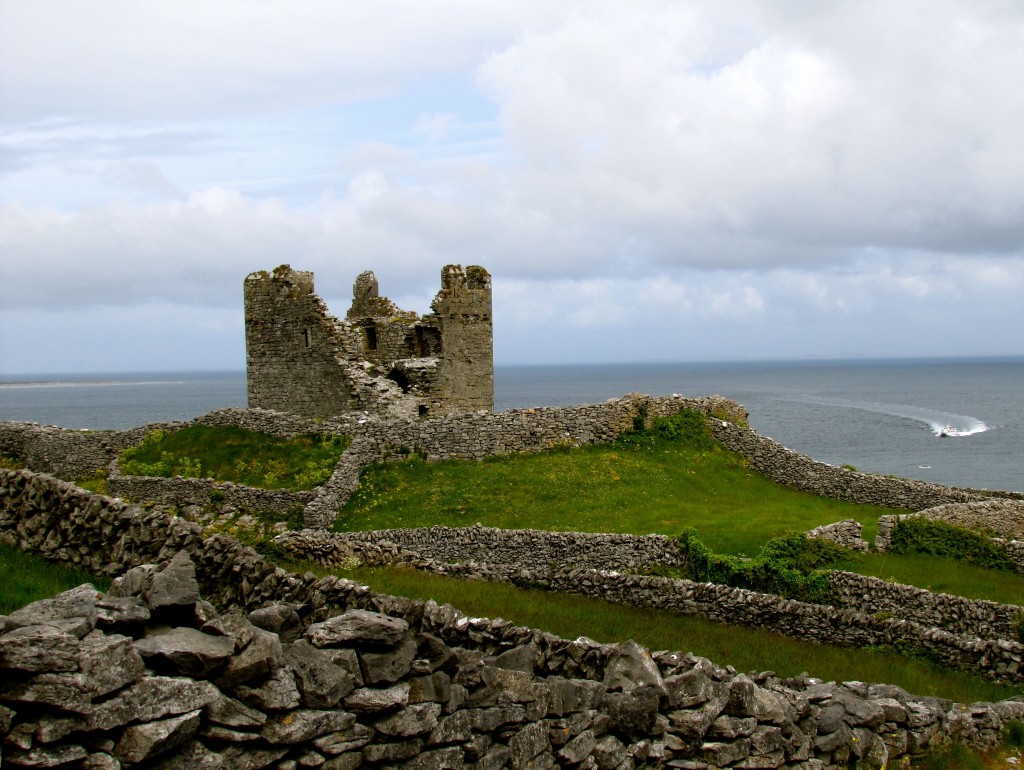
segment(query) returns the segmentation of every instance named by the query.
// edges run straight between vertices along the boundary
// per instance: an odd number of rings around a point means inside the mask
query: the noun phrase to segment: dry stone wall
[[[971,670],[1000,681],[1024,682],[1024,645],[1016,640],[1015,624],[1024,612],[1023,607],[942,595],[844,572],[834,572],[829,579],[835,606],[807,603],[723,585],[616,572],[605,568],[605,556],[598,550],[595,561],[587,565],[592,536],[569,535],[564,544],[567,553],[579,563],[548,562],[528,557],[519,562],[502,560],[514,556],[527,533],[495,530],[489,539],[499,557],[491,560],[474,539],[474,527],[463,531],[433,528],[420,531],[418,539],[409,530],[398,533],[403,541],[397,544],[384,538],[394,530],[378,533],[327,533],[308,531],[286,533],[276,540],[294,556],[332,566],[346,563],[355,556],[362,561],[366,553],[357,546],[376,545],[396,563],[405,563],[420,569],[459,577],[511,583],[707,618],[719,622],[766,628],[784,635],[849,646],[886,645],[910,649],[955,668]],[[456,556],[448,563],[430,558],[423,551],[445,552]],[[467,552],[458,557],[457,545],[467,544]],[[446,536],[451,536],[447,545],[437,543]],[[682,553],[673,554],[681,563]]]
[[[827,497],[918,511],[940,505],[989,502],[1024,505],[1024,493],[953,488],[913,480],[876,476],[817,462],[735,423],[744,421],[747,413],[736,403],[715,395],[697,398],[632,394],[600,404],[487,412],[451,414],[428,420],[387,419],[367,413],[351,413],[321,421],[264,409],[228,409],[215,411],[192,422],[203,424],[232,425],[282,436],[311,432],[347,433],[354,438],[331,477],[305,507],[305,525],[314,528],[327,528],[357,486],[364,466],[418,452],[431,462],[454,457],[469,459],[610,441],[640,420],[646,421],[690,408],[717,417],[709,421],[716,439],[748,459],[752,467],[778,483]],[[68,478],[84,477],[111,463],[121,449],[139,444],[147,431],[155,428],[178,429],[187,423],[157,424],[127,431],[87,434],[24,423],[0,423],[0,450],[24,458],[28,468]],[[149,484],[149,499],[157,496]],[[160,498],[172,503],[171,495]],[[716,418],[724,415],[734,422]]]
[[[1005,722],[1024,719],[1024,702],[964,705],[913,696],[897,687],[850,682],[838,686],[805,676],[783,680],[769,673],[743,675],[683,652],[651,654],[633,643],[601,645],[584,638],[571,641],[499,620],[466,617],[450,606],[381,595],[346,579],[289,574],[223,535],[201,540],[194,525],[120,504],[41,475],[2,471],[0,475],[0,532],[23,547],[115,572],[134,565],[106,596],[84,587],[0,619],[0,730],[3,758],[9,765],[96,768],[343,768],[403,766],[423,770],[546,770],[557,767],[597,770],[628,770],[645,763],[681,768],[746,767],[829,768],[893,766],[951,736],[977,747],[994,745]]]

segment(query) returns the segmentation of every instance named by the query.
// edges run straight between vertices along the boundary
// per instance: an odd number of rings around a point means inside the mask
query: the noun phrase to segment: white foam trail
[[[807,395],[790,400],[824,405],[855,409],[910,419],[923,423],[937,436],[959,437],[972,435],[991,430],[982,420],[971,416],[944,412],[917,406],[848,400]]]

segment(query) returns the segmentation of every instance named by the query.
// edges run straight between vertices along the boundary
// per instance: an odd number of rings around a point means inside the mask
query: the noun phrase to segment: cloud
[[[317,272],[318,291],[343,313],[354,274],[371,267],[392,298],[432,296],[442,264],[484,264],[495,275],[496,313],[513,335],[499,339],[508,356],[526,356],[530,334],[568,358],[688,356],[769,348],[783,352],[895,349],[914,336],[971,348],[987,324],[991,350],[1012,350],[1024,270],[1024,99],[1015,74],[1024,70],[1024,10],[1006,2],[957,0],[757,4],[736,0],[565,3],[497,2],[469,10],[462,2],[312,3],[304,14],[282,2],[143,4],[121,1],[0,2],[0,63],[5,107],[0,126],[0,307],[17,313],[141,307],[153,302],[228,312],[237,307],[243,275],[285,262]],[[651,334],[653,317],[670,324]]]

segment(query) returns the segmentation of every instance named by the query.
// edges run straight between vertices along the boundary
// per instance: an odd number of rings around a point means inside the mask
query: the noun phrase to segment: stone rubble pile
[[[307,605],[274,602],[247,612],[238,606],[220,612],[201,598],[196,566],[184,550],[166,562],[129,569],[105,595],[85,585],[0,618],[0,751],[7,766],[97,769],[246,768],[349,770],[400,766],[417,770],[547,770],[556,767],[584,770],[629,770],[645,763],[692,770],[720,767],[825,769],[860,761],[859,767],[880,768],[919,752],[951,733],[977,746],[994,744],[1005,721],[1024,718],[1024,701],[961,707],[938,699],[917,699],[896,687],[849,682],[841,686],[804,677],[784,681],[769,673],[747,676],[680,652],[651,654],[634,642],[605,646],[583,639],[571,643],[502,622],[466,618],[447,606],[404,601],[405,615],[356,608],[313,622]]]

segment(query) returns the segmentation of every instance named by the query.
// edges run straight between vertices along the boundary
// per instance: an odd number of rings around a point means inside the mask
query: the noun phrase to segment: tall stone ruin
[[[376,276],[368,270],[357,277],[353,287],[353,302],[344,319],[335,318],[314,290],[313,274],[282,265],[271,272],[260,271],[249,274],[244,281],[248,405],[322,418],[353,411],[411,418],[493,409],[493,353],[491,278],[483,267],[450,265],[442,269],[441,288],[432,304],[433,313],[422,316],[401,309],[379,293]]]

